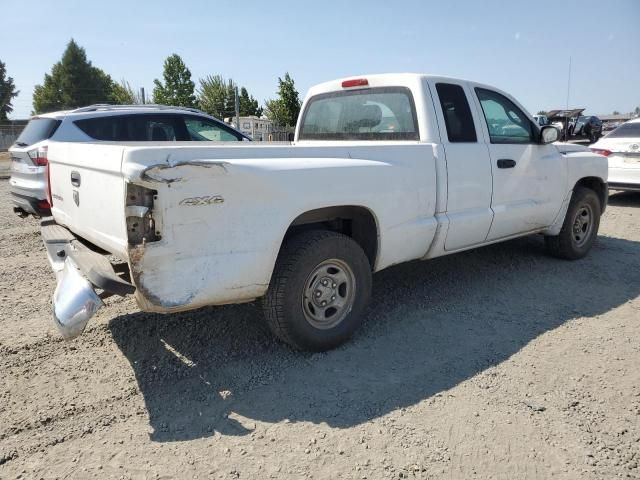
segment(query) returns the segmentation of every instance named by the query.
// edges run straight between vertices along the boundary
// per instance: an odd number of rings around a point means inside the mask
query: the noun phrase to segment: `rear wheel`
[[[362,248],[348,236],[330,231],[309,231],[290,238],[283,247],[279,255],[269,289],[263,300],[263,310],[269,326],[276,336],[299,350],[322,351],[332,349],[346,341],[361,323],[361,316],[369,300],[371,289],[371,266]]]
[[[576,187],[566,214],[562,228],[557,236],[545,236],[545,244],[550,253],[557,257],[572,260],[582,258],[588,253],[596,239],[600,221],[601,209],[599,198],[593,190],[583,187]]]

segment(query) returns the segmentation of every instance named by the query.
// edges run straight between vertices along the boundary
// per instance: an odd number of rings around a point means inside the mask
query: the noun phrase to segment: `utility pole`
[[[571,67],[572,59],[570,55],[569,62],[568,81],[567,88],[567,92],[566,109],[570,108],[569,107],[570,92],[571,72]]]
[[[146,104],[145,94],[145,90],[144,87],[141,87],[140,90],[141,100],[143,105]]]
[[[235,90],[235,107],[236,129],[240,130],[240,123],[239,116],[240,118],[239,109],[239,101],[238,88],[236,85]]]

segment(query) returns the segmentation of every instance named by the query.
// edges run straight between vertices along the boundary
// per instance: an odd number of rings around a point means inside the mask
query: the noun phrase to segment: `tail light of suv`
[[[32,150],[28,152],[29,157],[36,166],[48,166],[48,161],[47,154],[48,148],[47,146],[43,146],[36,149]]]
[[[38,202],[38,206],[43,209],[50,209],[52,205],[52,201],[51,186],[49,166],[48,157],[48,146],[43,146],[36,149],[29,151],[28,154],[34,165],[39,166],[45,167],[46,171],[47,193],[47,200],[42,200]]]

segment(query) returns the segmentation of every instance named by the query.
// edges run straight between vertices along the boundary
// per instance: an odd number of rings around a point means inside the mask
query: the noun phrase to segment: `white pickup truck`
[[[268,324],[277,336],[300,350],[326,350],[345,342],[359,325],[371,292],[372,273],[402,262],[428,259],[525,235],[543,234],[551,254],[573,260],[585,256],[596,238],[601,215],[607,204],[607,160],[583,147],[557,143],[557,128],[539,126],[514,98],[492,87],[458,79],[418,74],[386,74],[332,81],[313,87],[304,101],[293,145],[158,142],[108,144],[51,142],[48,153],[52,217],[43,221],[42,234],[58,283],[54,296],[54,319],[65,339],[79,335],[106,295],[134,294],[141,310],[168,313],[212,305],[247,302],[260,298]]]

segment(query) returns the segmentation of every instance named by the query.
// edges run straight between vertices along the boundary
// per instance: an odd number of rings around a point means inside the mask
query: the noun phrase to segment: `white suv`
[[[12,162],[10,185],[15,212],[22,216],[30,215],[45,216],[50,214],[50,200],[48,196],[47,161],[47,146],[49,141],[81,142],[114,141],[124,142],[133,141],[155,142],[172,141],[251,141],[248,137],[217,119],[195,109],[154,105],[94,105],[88,107],[39,115],[32,118],[16,141],[9,150]]]

